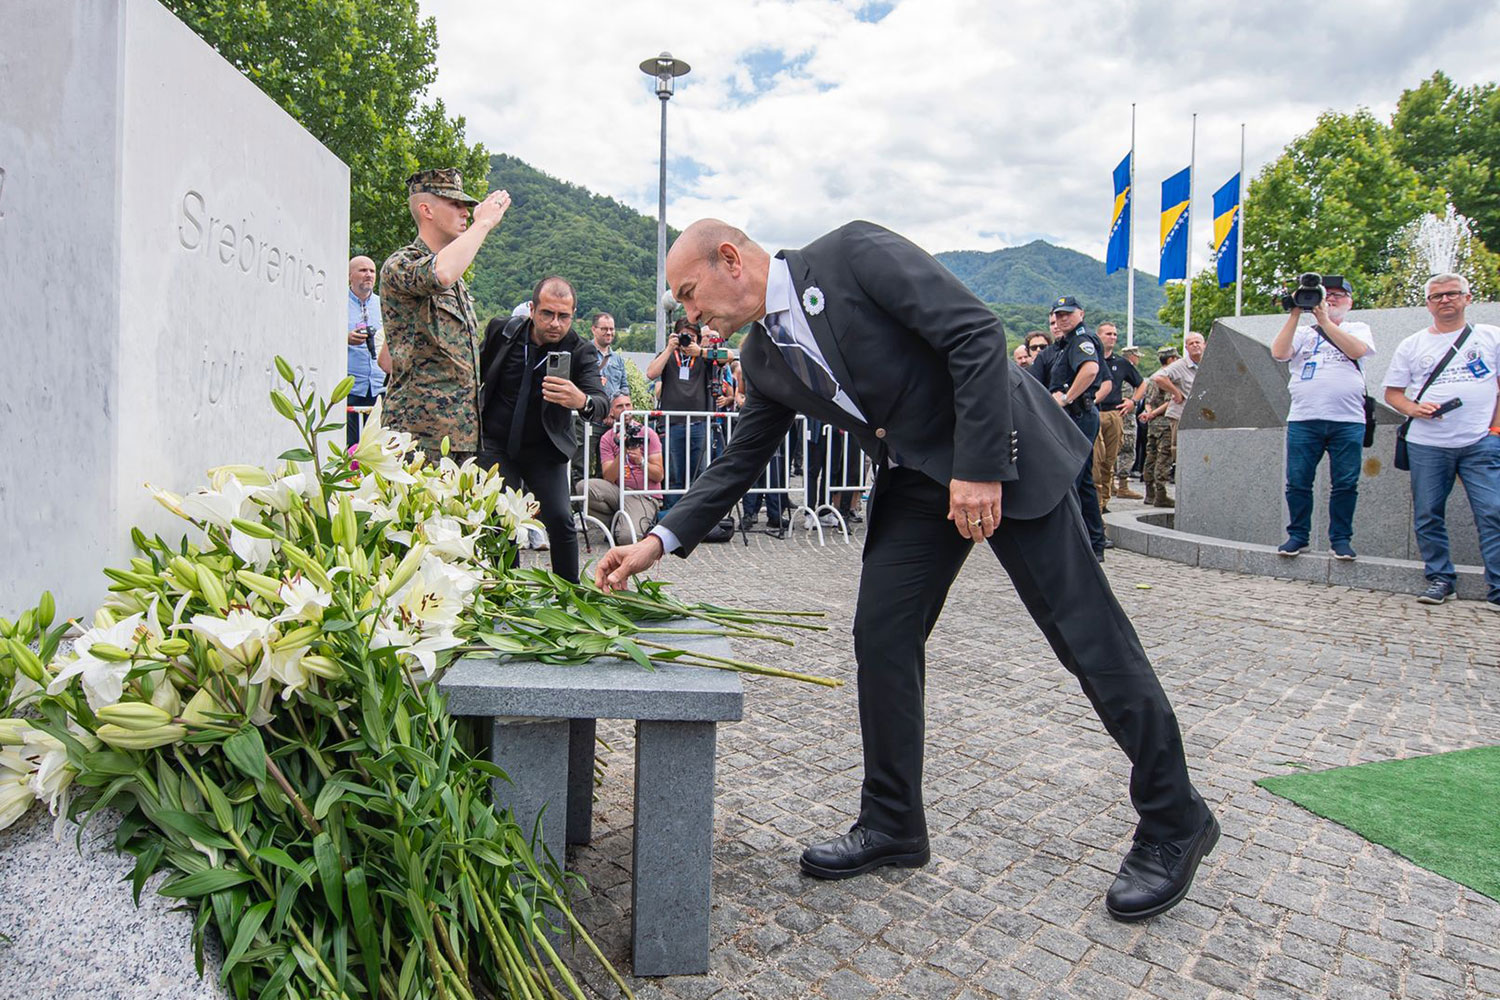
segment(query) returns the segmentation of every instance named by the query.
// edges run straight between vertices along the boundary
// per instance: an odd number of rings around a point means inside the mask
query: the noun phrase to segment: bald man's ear
[[[732,243],[724,242],[719,245],[717,251],[720,262],[726,267],[732,277],[738,278],[743,266],[739,248]]]

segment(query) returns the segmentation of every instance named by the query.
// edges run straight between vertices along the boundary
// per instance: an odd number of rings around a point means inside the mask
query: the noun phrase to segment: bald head
[[[367,299],[373,290],[376,274],[376,266],[371,258],[364,256],[354,256],[349,263],[349,288],[361,300]]]
[[[691,320],[721,331],[734,331],[766,313],[765,294],[770,255],[738,228],[717,219],[703,219],[689,225],[676,240],[666,258],[666,275],[669,286]]]

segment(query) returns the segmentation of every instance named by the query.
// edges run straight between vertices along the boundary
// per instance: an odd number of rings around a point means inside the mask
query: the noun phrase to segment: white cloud
[[[874,24],[858,17],[888,6],[859,0],[716,0],[712,3],[582,0],[499,5],[483,0],[422,0],[423,13],[437,17],[440,44],[435,94],[469,121],[469,138],[655,216],[660,105],[637,63],[665,48],[693,65],[668,107],[669,222],[679,227],[703,215],[721,215],[769,246],[797,246],[855,216],[887,224],[932,250],[992,249],[1040,237],[1102,258],[1112,200],[1109,174],[1130,145],[1130,103],[1137,103],[1137,260],[1154,272],[1159,182],[1188,162],[1191,113],[1199,112],[1194,255],[1199,266],[1212,230],[1210,194],[1238,169],[1240,123],[1247,123],[1247,173],[1252,176],[1328,108],[1389,114],[1401,92],[1440,68],[1462,85],[1491,80],[1500,61],[1500,8],[1443,0],[1425,3],[1338,0],[1313,7],[1284,0],[1251,6],[1114,0],[996,3],[979,0],[900,0]]]

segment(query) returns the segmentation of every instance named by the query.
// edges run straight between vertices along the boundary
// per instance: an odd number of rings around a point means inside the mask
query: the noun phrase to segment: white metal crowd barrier
[[[617,440],[623,436],[626,421],[633,418],[656,431],[662,444],[664,477],[660,489],[626,487],[624,463],[618,470],[621,505],[608,527],[588,512],[586,488],[576,489],[570,499],[576,506],[575,513],[583,522],[598,525],[613,545],[616,525],[634,542],[641,535],[623,503],[630,496],[649,495],[663,500],[684,495],[690,489],[695,478],[716,459],[733,436],[739,418],[735,412],[636,410],[623,413],[614,425]],[[812,467],[812,459],[833,445],[809,440],[807,419],[798,414],[787,437],[792,447],[780,447],[777,462],[781,486],[771,486],[770,466],[744,495],[780,496],[791,513],[790,524],[793,531],[806,524],[807,530],[815,531],[820,544],[827,544],[819,515],[823,508],[838,514],[829,501],[828,489],[841,490],[849,485],[825,476],[821,506],[818,497],[809,495],[810,480],[806,478],[800,488],[792,483],[794,449],[800,449],[801,466],[805,475]],[[592,457],[594,426],[583,423],[583,455]],[[679,475],[673,476],[674,447],[686,450]],[[693,466],[693,437],[701,437],[700,453],[701,469]],[[849,539],[847,526],[839,516],[838,525],[846,543]]]

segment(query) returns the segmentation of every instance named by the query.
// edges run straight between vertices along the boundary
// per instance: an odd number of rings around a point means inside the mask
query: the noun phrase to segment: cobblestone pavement
[[[825,997],[1285,998],[1500,998],[1500,904],[1432,873],[1254,786],[1261,776],[1500,743],[1500,617],[1468,601],[1429,609],[1408,597],[1206,571],[1115,550],[1105,566],[1178,711],[1195,781],[1222,821],[1224,835],[1185,902],[1164,916],[1136,926],[1112,922],[1101,901],[1134,827],[1126,792],[1127,764],[1030,621],[991,554],[973,553],[929,645],[926,790],[934,860],[922,870],[880,872],[833,884],[802,877],[796,861],[805,843],[844,832],[857,807],[859,744],[853,683],[835,690],[766,679],[747,679],[744,721],[720,726],[710,974],[632,981],[641,1000]],[[789,656],[766,644],[740,644],[744,654],[853,681],[851,626],[860,544],[819,547],[802,535],[701,546],[690,560],[667,559],[658,571],[680,594],[750,607],[783,607],[826,611],[829,631],[803,637]],[[595,808],[595,843],[569,852],[590,887],[578,910],[615,964],[628,971],[633,737],[628,723],[609,723],[608,777]]]

